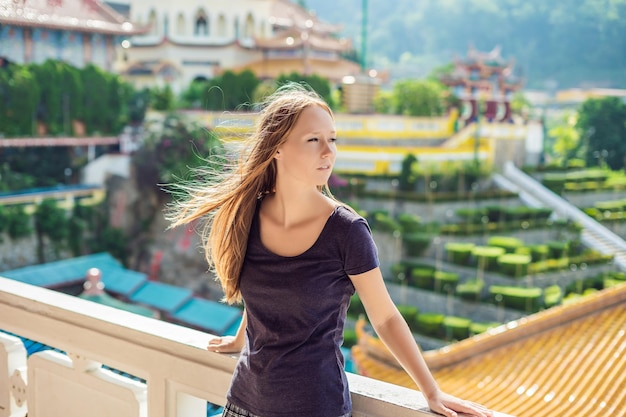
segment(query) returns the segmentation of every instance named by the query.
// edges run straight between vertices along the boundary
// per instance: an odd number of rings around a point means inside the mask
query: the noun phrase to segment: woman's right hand
[[[234,336],[226,336],[222,337],[216,337],[210,340],[207,347],[207,350],[218,353],[239,353],[242,348],[239,344]]]

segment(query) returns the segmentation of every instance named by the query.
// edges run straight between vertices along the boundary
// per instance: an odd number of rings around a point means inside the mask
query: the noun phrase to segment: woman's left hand
[[[431,410],[448,417],[456,417],[458,416],[457,412],[460,412],[479,417],[493,417],[493,412],[482,405],[469,401],[460,399],[451,395],[439,391],[433,398],[428,398],[428,404]]]

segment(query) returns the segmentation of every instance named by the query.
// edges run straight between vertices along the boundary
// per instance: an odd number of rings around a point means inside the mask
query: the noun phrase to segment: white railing
[[[564,199],[545,187],[537,181],[522,171],[509,161],[504,168],[504,174],[506,178],[515,184],[522,190],[533,196],[547,207],[553,209],[556,214],[562,217],[575,221],[582,225],[584,229],[583,236],[584,243],[597,248],[602,254],[611,254],[615,256],[615,264],[623,270],[626,270],[626,242],[620,237],[595,220],[588,216],[579,209]]]
[[[0,329],[54,347],[68,355],[49,350],[33,354],[28,358],[20,339],[0,333],[0,417],[24,417],[27,411],[29,417],[129,416],[146,417],[206,417],[206,401],[222,406],[237,357],[209,352],[204,348],[212,336],[202,332],[123,311],[64,294],[0,277]],[[433,416],[419,392],[349,373],[355,417],[380,417],[384,416],[411,417]],[[144,381],[131,379],[103,368],[102,364],[138,377]]]

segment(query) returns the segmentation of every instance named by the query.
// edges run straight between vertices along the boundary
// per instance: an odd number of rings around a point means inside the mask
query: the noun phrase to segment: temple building
[[[194,79],[211,79],[226,70],[241,71],[248,68],[260,79],[272,79],[283,73],[295,72],[306,75],[316,74],[339,83],[344,76],[359,74],[360,68],[358,64],[344,58],[343,54],[353,50],[350,40],[338,38],[340,27],[322,21],[302,7],[287,0],[232,0],[228,2],[217,0],[180,0],[176,2],[130,0],[129,14],[132,20],[149,27],[149,32],[140,36],[134,36],[122,56],[124,61],[118,63],[119,71],[138,87],[169,84],[175,92],[186,88]]]
[[[93,64],[108,71],[112,71],[117,48],[125,38],[143,33],[143,29],[127,20],[120,14],[98,0],[0,0],[0,66],[8,62],[19,64],[41,63],[49,59],[64,61],[76,67],[81,68],[88,64]]]
[[[501,55],[501,48],[497,47],[487,53],[478,51],[471,46],[466,57],[461,59],[455,58],[453,72],[441,77],[441,81],[452,88],[454,95],[460,99],[462,104],[460,119],[466,123],[475,122],[480,115],[490,122],[511,122],[511,109],[510,104],[513,93],[521,88],[522,83],[514,74],[514,60],[504,60]]]

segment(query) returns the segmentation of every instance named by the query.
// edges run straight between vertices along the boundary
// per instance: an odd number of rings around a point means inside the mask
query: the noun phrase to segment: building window
[[[196,15],[195,25],[194,30],[194,34],[197,36],[209,36],[209,26],[208,19],[204,11],[200,10]]]
[[[250,13],[249,13],[246,18],[246,19],[243,36],[245,39],[249,39],[253,37],[255,33],[254,28],[254,19]]]
[[[218,19],[217,26],[217,35],[220,37],[226,37],[227,35],[227,28],[225,16],[221,14]]]
[[[184,36],[186,34],[185,27],[185,21],[183,13],[179,13],[177,18],[176,33],[176,34],[180,36]]]
[[[238,17],[235,17],[234,24],[234,29],[235,39],[239,39],[240,35],[239,21]]]
[[[155,10],[151,10],[149,14],[148,20],[148,24],[150,28],[150,35],[158,35],[159,31],[158,30],[158,25],[156,16],[156,12]]]

